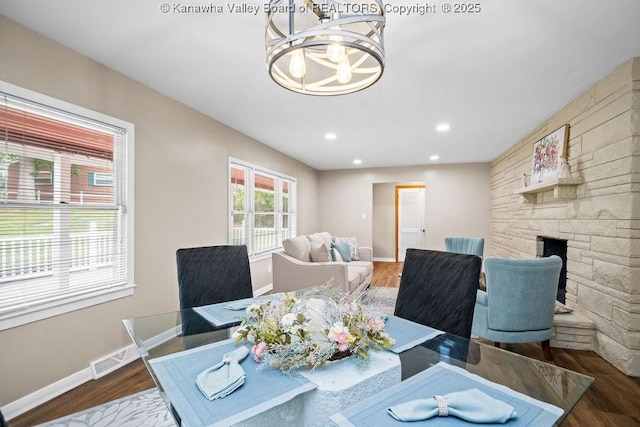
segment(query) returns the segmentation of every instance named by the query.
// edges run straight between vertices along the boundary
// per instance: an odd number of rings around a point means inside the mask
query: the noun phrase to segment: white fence
[[[281,246],[281,241],[290,237],[290,229],[283,229],[281,240],[278,239],[276,228],[254,228],[254,234],[253,253],[258,253],[267,250],[273,249]],[[232,243],[237,245],[242,244],[248,244],[246,238],[247,238],[244,227],[234,227],[233,230]]]
[[[54,236],[50,234],[24,237],[14,237],[0,238],[0,283],[20,279],[36,278],[53,274],[53,264]],[[71,249],[69,264],[70,271],[93,270],[103,266],[111,265],[113,261],[113,234],[109,232],[90,231],[79,233],[70,233]]]

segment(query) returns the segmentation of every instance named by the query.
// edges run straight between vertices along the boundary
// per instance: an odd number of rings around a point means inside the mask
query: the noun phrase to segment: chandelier
[[[383,35],[385,16],[382,0],[358,0],[354,3],[343,0],[270,0],[267,11],[266,43],[268,72],[272,79],[284,88],[307,95],[342,95],[362,90],[377,82],[383,73],[385,61],[384,56]]]

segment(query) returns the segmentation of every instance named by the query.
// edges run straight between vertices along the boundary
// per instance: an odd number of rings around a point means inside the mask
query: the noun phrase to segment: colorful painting
[[[569,125],[567,124],[558,129],[535,143],[533,149],[532,169],[530,185],[535,185],[544,183],[558,178],[560,172],[560,168],[562,157],[566,155]]]

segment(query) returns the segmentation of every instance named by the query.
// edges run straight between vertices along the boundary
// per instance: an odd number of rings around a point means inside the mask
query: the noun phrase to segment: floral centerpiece
[[[369,357],[370,351],[388,348],[394,345],[394,340],[384,331],[384,321],[381,314],[375,307],[364,305],[358,300],[350,299],[347,295],[337,292],[319,292],[317,290],[297,298],[291,294],[285,293],[280,301],[267,300],[247,307],[245,317],[235,335],[236,342],[250,341],[253,345],[252,352],[255,360],[287,372],[297,368],[313,369],[324,366],[326,362],[346,357],[354,356],[365,362]]]

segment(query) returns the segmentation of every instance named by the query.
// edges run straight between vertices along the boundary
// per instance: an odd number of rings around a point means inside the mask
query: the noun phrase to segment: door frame
[[[399,248],[399,193],[401,189],[413,189],[411,188],[425,189],[427,185],[423,184],[400,184],[395,186],[395,248],[394,252],[395,256],[395,263],[399,262],[398,254]]]

